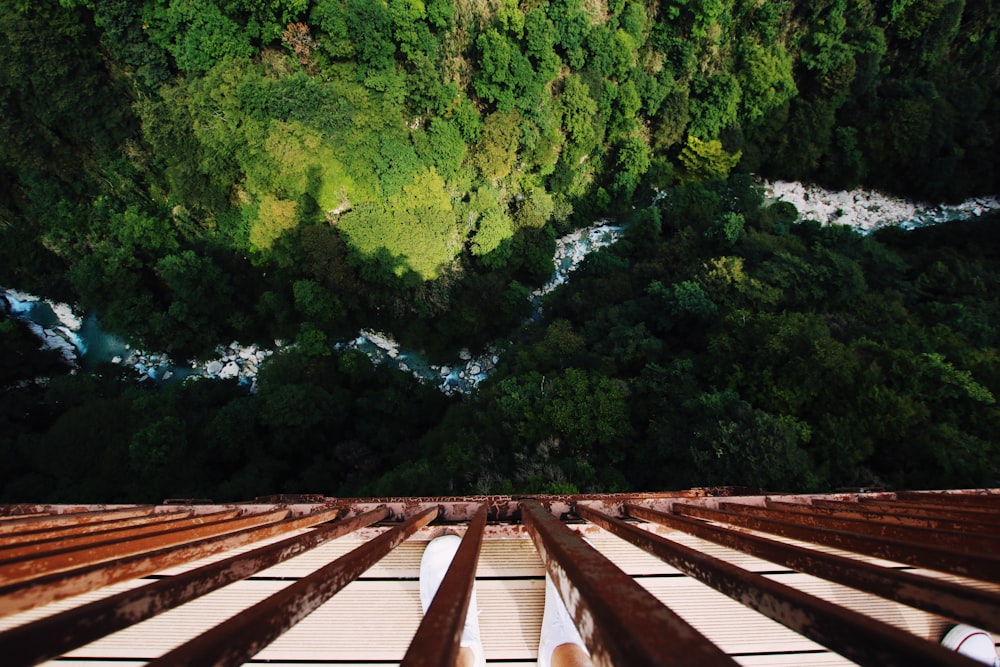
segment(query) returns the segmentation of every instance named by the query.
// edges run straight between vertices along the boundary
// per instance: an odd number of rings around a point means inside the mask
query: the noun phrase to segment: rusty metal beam
[[[777,509],[741,503],[722,502],[717,505],[721,510],[774,519],[803,526],[827,528],[884,538],[915,542],[925,542],[932,538],[936,545],[967,553],[1000,553],[1000,537],[945,530],[938,530],[915,526],[892,525],[881,522],[823,515],[797,509]]]
[[[0,582],[11,585],[92,564],[96,564],[189,542],[205,537],[233,532],[248,527],[281,520],[288,516],[288,510],[283,510],[232,518],[239,510],[233,510],[221,514],[209,521],[193,527],[182,528],[148,536],[140,536],[136,538],[97,544],[50,554],[44,554],[37,558],[23,558],[0,564]]]
[[[613,564],[534,500],[521,501],[522,518],[549,574],[597,665],[736,665],[732,659]]]
[[[923,509],[932,510],[959,519],[965,518],[969,520],[987,521],[997,516],[998,512],[997,508],[985,507],[963,506],[941,502],[871,499],[861,496],[857,500],[862,505],[872,505],[887,508],[892,511],[906,512],[911,509]]]
[[[896,499],[905,501],[929,502],[988,508],[993,509],[1000,509],[1000,493],[983,492],[979,493],[961,492],[900,491],[896,493]]]
[[[112,544],[142,536],[160,535],[196,526],[215,523],[235,516],[237,509],[229,511],[191,516],[189,512],[180,517],[175,514],[165,515],[167,519],[135,527],[129,526],[108,531],[102,531],[78,536],[64,534],[59,537],[25,543],[0,546],[0,566],[16,561],[68,552],[74,550]]]
[[[28,667],[58,656],[112,633],[138,623],[305,552],[321,544],[386,518],[389,510],[382,508],[344,520],[241,554],[127,591],[0,633],[0,653],[9,667]],[[340,510],[335,509],[316,512],[298,520],[301,527],[310,527],[333,520]]]
[[[642,529],[601,512],[577,504],[578,515],[598,525],[619,537],[654,555],[681,571],[750,608],[859,664],[898,667],[950,665],[957,667],[972,664],[969,660],[942,646],[917,637],[893,626],[818,598]]]
[[[313,611],[419,529],[437,517],[440,508],[433,507],[416,514],[388,532],[370,541],[295,583],[149,663],[146,667],[187,667],[241,665]]]
[[[459,645],[473,589],[487,515],[487,508],[484,504],[473,518],[438,590],[420,624],[401,663],[401,667],[434,667],[455,665],[458,654]]]
[[[771,509],[795,511],[825,516],[879,522],[893,525],[914,526],[940,530],[963,531],[973,534],[991,535],[1000,537],[1000,525],[989,525],[973,522],[913,516],[871,509],[866,505],[855,503],[844,503],[843,505],[829,506],[796,502],[778,501],[767,498],[764,505]]]
[[[151,514],[147,516],[90,523],[79,525],[62,526],[48,529],[27,530],[15,534],[0,536],[3,542],[3,546],[26,544],[58,538],[71,535],[77,536],[131,527],[161,523],[184,517],[192,516],[192,510],[181,510]]]
[[[14,584],[0,585],[0,616],[5,616],[125,580],[137,578],[164,569],[180,565],[308,526],[308,516],[280,521],[281,516],[287,516],[289,510],[280,510],[233,521],[240,521],[242,528],[229,524],[225,532],[209,537],[194,537],[189,541],[171,545],[163,544],[154,550],[118,557],[108,561],[79,566],[68,571],[54,573]]]
[[[750,529],[864,554],[884,559],[987,581],[1000,582],[1000,558],[991,555],[969,554],[922,544],[878,537],[833,529],[803,526],[783,521],[682,503],[674,503],[672,507],[675,513],[734,525]]]
[[[153,512],[154,506],[139,506],[129,508],[110,510],[103,510],[60,514],[38,517],[17,517],[0,523],[0,535],[12,534],[26,530],[34,530],[69,525],[80,525],[94,522],[143,516],[147,516]]]
[[[996,632],[1000,632],[1000,593],[962,586],[953,582],[921,576],[913,573],[875,565],[851,558],[796,546],[741,531],[735,531],[700,520],[663,512],[631,504],[625,504],[624,509],[630,516],[657,523],[795,570],[832,581],[942,616],[951,618]]]
[[[810,506],[829,508],[852,508],[858,511],[874,511],[909,517],[917,517],[947,521],[958,521],[980,525],[995,525],[995,517],[988,515],[971,515],[950,511],[946,509],[915,505],[904,507],[891,501],[881,502],[865,502],[819,499],[813,498]]]

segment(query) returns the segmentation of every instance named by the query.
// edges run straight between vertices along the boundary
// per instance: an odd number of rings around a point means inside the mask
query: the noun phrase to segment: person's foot
[[[1000,667],[994,640],[990,634],[984,630],[965,625],[955,625],[942,639],[941,644],[946,647],[981,663],[995,667]]]
[[[456,535],[445,535],[429,541],[421,560],[419,588],[422,610],[426,613],[461,542],[461,538]],[[481,639],[475,586],[474,585],[469,605],[464,628],[460,641],[460,646],[471,650],[474,657],[474,664],[478,667],[485,667],[485,655]]]
[[[556,648],[565,644],[576,644],[587,654],[585,645],[578,631],[550,577],[546,574],[545,600],[538,652],[538,666],[543,667],[550,667],[552,660],[552,655]]]

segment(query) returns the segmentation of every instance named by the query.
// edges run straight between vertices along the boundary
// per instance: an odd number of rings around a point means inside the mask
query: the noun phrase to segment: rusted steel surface
[[[96,564],[189,542],[206,537],[233,532],[252,526],[278,521],[287,516],[287,510],[232,518],[238,511],[233,510],[200,525],[117,541],[105,542],[43,555],[36,558],[20,558],[0,564],[0,584],[10,585],[92,564]]]
[[[327,499],[337,503],[348,515],[369,510],[373,507],[384,504],[389,507],[394,517],[404,516],[428,507],[440,506],[442,511],[439,520],[443,522],[465,522],[470,521],[482,504],[488,507],[488,522],[515,521],[519,519],[519,500],[531,498],[541,500],[556,513],[568,513],[576,500],[584,500],[609,507],[618,506],[623,502],[650,501],[654,502],[672,499],[691,499],[715,496],[728,496],[747,492],[743,487],[709,487],[669,492],[641,493],[555,495],[536,495],[530,496],[498,495],[425,497],[388,497]]]
[[[241,665],[325,602],[420,528],[434,519],[439,514],[439,508],[433,507],[420,512],[376,539],[366,542],[356,549],[164,655],[148,663],[148,667],[164,667],[169,665],[183,667]]]
[[[152,617],[305,552],[323,543],[385,518],[389,514],[384,508],[319,528],[251,551],[106,598],[0,633],[0,655],[4,655],[4,664],[13,667],[35,665]],[[302,528],[336,519],[337,510],[325,510],[299,520]]]
[[[27,512],[22,514],[14,514],[8,515],[0,514],[0,522],[8,521],[12,519],[25,518],[35,518],[39,517],[50,516],[50,513],[46,512]]]
[[[857,503],[844,503],[843,505],[831,506],[793,502],[778,501],[767,498],[764,505],[771,509],[801,512],[824,516],[879,522],[893,525],[914,526],[938,530],[966,531],[970,534],[1000,536],[1000,524],[993,525],[964,521],[919,517],[871,509]]]
[[[535,500],[521,501],[522,518],[547,570],[597,665],[733,665],[737,663],[598,552]]]
[[[991,507],[981,507],[966,505],[962,506],[943,502],[889,500],[875,500],[860,496],[857,501],[864,506],[871,505],[905,513],[912,509],[918,509],[931,510],[958,519],[977,520],[981,521],[988,520],[992,517],[996,517],[998,510]]]
[[[961,505],[980,506],[990,508],[1000,508],[1000,494],[985,490],[979,491],[931,492],[927,491],[903,491],[895,493],[897,500],[906,501],[929,502]]]
[[[993,525],[996,521],[994,516],[987,514],[971,515],[928,506],[914,505],[904,507],[892,502],[864,502],[818,499],[813,499],[810,504],[815,507],[834,508],[853,508],[859,511],[875,511],[910,517],[917,517],[948,521],[958,521],[980,525]]]
[[[61,553],[83,548],[88,548],[121,542],[143,536],[161,535],[196,526],[216,523],[236,516],[236,510],[216,514],[193,516],[164,515],[167,519],[136,527],[130,526],[113,530],[97,532],[78,536],[74,534],[25,543],[6,545],[0,545],[0,566],[17,560]]]
[[[99,588],[124,580],[136,578],[164,569],[207,557],[307,526],[308,516],[284,521],[279,520],[288,514],[288,510],[278,510],[237,520],[242,529],[232,524],[224,526],[225,532],[212,536],[172,545],[162,545],[154,551],[146,551],[129,556],[123,555],[104,562],[94,563],[12,584],[0,584],[0,617],[37,607],[53,601]]]
[[[152,514],[147,516],[91,523],[80,525],[63,526],[46,529],[28,530],[8,535],[0,535],[0,543],[5,546],[10,545],[31,543],[69,536],[73,537],[124,528],[155,524],[192,516],[190,510],[179,510]]]
[[[68,525],[78,525],[109,520],[151,515],[154,509],[151,505],[136,507],[120,509],[91,511],[65,514],[60,514],[37,517],[20,517],[0,522],[0,535],[17,533],[26,530],[33,530]]]
[[[926,542],[932,537],[935,545],[967,553],[1000,553],[1000,538],[994,536],[913,526],[892,525],[882,522],[823,515],[795,509],[777,509],[737,503],[723,502],[718,505],[721,510],[780,520],[804,526],[828,528],[884,538],[915,542]]]
[[[459,645],[473,589],[487,515],[487,508],[484,504],[472,520],[441,584],[419,626],[401,663],[401,667],[436,667],[455,664],[458,654]]]
[[[675,513],[711,520],[809,542],[869,555],[879,558],[993,582],[1000,582],[1000,558],[993,555],[970,554],[928,545],[824,528],[802,526],[784,521],[701,507],[685,503],[675,503],[672,507]]]
[[[818,598],[649,532],[603,513],[578,505],[577,512],[580,516],[599,525],[606,530],[654,555],[686,574],[818,643],[860,664],[906,667],[921,665],[968,665],[967,661],[954,652],[885,623]]]
[[[768,538],[726,528],[683,516],[670,514],[627,503],[624,508],[630,516],[657,523],[795,570],[832,581],[936,614],[1000,633],[1000,594],[890,568],[882,567],[846,557],[787,544]]]

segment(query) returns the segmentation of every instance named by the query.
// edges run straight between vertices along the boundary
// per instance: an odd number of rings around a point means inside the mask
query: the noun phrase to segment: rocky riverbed
[[[362,330],[357,338],[337,345],[337,350],[354,349],[363,352],[375,363],[385,363],[391,365],[401,371],[410,374],[419,381],[435,384],[439,390],[448,395],[463,394],[471,392],[487,377],[499,361],[499,353],[493,346],[489,346],[479,354],[474,355],[466,348],[460,349],[455,362],[441,365],[429,363],[423,356],[416,352],[403,349],[390,334],[371,330]]]
[[[842,224],[867,232],[885,226],[898,225],[908,228],[979,216],[987,212],[1000,210],[1000,197],[976,197],[954,205],[922,203],[896,197],[873,190],[857,189],[849,191],[832,191],[813,185],[796,182],[774,181],[762,181],[766,196],[795,205],[801,220],[814,220],[824,224]]]

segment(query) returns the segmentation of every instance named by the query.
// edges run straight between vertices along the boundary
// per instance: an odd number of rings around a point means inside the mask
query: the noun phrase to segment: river
[[[279,340],[271,349],[234,342],[216,347],[216,358],[206,361],[190,360],[183,366],[164,353],[150,352],[132,348],[122,339],[102,330],[96,316],[81,314],[72,306],[47,300],[12,289],[0,288],[0,306],[5,306],[13,316],[27,322],[46,348],[58,349],[69,364],[86,372],[101,363],[111,362],[129,367],[144,381],[172,381],[192,376],[225,379],[234,378],[254,390],[259,366],[285,344]],[[768,199],[788,201],[797,207],[800,219],[816,220],[824,224],[846,224],[864,233],[885,225],[912,227],[978,216],[985,212],[1000,210],[1000,201],[995,197],[977,198],[952,206],[917,203],[869,190],[838,192],[798,183],[763,181],[762,185]],[[337,350],[358,349],[378,364],[389,364],[425,383],[432,383],[447,395],[470,393],[487,377],[499,361],[500,351],[492,345],[475,355],[467,349],[459,350],[453,364],[430,364],[419,352],[403,348],[387,333],[363,329],[355,338],[334,345]],[[533,322],[541,319],[543,297],[565,283],[588,254],[617,241],[624,228],[601,219],[589,227],[577,230],[557,240],[552,276],[547,283],[530,294]]]

